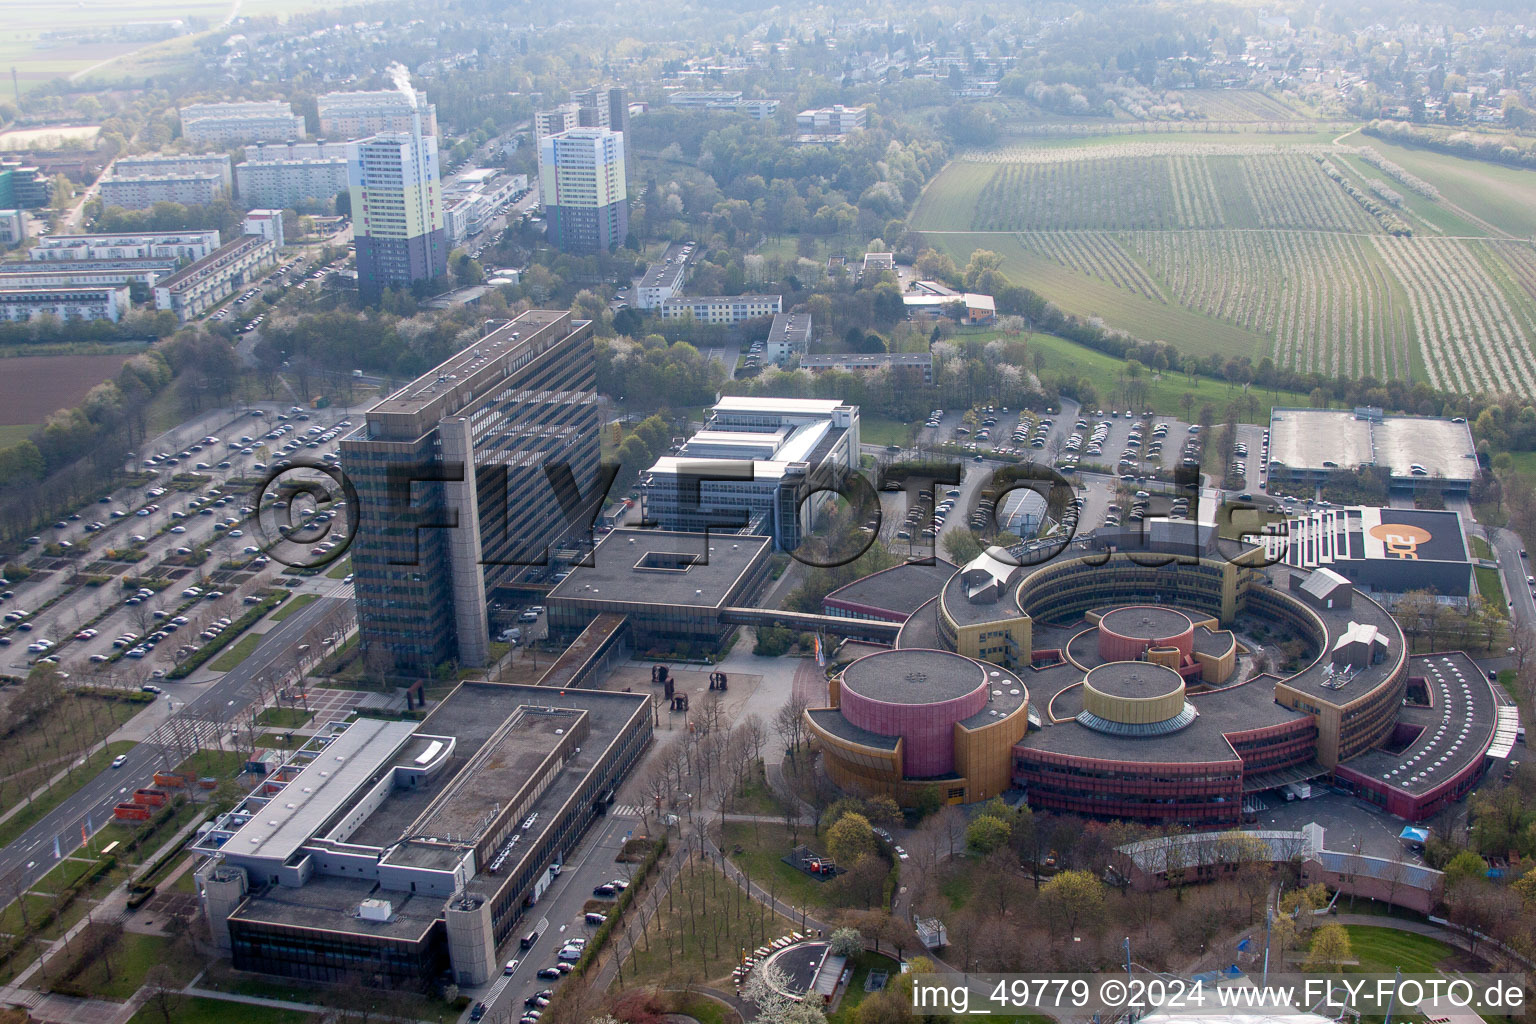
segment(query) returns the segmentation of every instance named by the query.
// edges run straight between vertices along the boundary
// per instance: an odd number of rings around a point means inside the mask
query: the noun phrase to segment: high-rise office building
[[[448,245],[445,230],[436,136],[423,132],[419,116],[413,121],[411,131],[381,133],[348,145],[348,180],[354,224],[359,297],[364,304],[377,303],[386,287],[404,287],[447,274]]]
[[[541,203],[544,208],[550,242],[563,251],[592,253],[610,250],[622,244],[628,232],[628,210],[623,133],[600,127],[579,127],[541,139],[540,164]]]
[[[371,660],[425,673],[450,660],[468,666],[484,665],[488,656],[487,592],[540,564],[563,539],[582,537],[588,524],[579,514],[573,524],[562,511],[581,498],[593,499],[598,459],[598,414],[591,323],[574,320],[569,312],[532,310],[519,315],[369,410],[363,423],[340,442],[342,464],[356,487],[360,512],[351,553],[362,645]]]

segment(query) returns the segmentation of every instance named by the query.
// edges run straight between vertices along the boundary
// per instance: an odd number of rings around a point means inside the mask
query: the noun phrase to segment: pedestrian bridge
[[[755,626],[777,626],[801,632],[815,632],[881,643],[894,643],[903,624],[894,622],[749,607],[725,607],[720,610],[720,621],[725,624]]]

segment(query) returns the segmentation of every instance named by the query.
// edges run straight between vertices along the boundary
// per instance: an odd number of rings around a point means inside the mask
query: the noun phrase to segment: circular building
[[[906,649],[872,653],[849,664],[831,685],[832,707],[807,711],[811,732],[821,747],[829,776],[843,788],[866,793],[891,795],[904,802],[914,802],[916,789],[938,784],[942,801],[969,802],[997,795],[1009,786],[1009,750],[1028,730],[1028,694],[1021,680],[1011,672],[952,652],[930,649]]]
[[[1116,661],[1100,665],[1090,670],[1083,679],[1082,710],[1077,717],[1078,723],[1101,732],[1117,735],[1156,735],[1177,731],[1193,722],[1196,716],[1195,708],[1185,699],[1185,680],[1179,673],[1167,667],[1148,662]]]
[[[1167,651],[1177,650],[1181,656],[1188,656],[1193,652],[1194,624],[1188,615],[1175,609],[1151,605],[1133,605],[1114,609],[1104,614],[1098,624],[1098,654],[1106,661],[1135,660],[1150,650]]]

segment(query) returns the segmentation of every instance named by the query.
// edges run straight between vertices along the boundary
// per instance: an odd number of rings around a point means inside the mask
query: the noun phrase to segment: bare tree
[[[804,715],[810,704],[809,698],[799,694],[793,694],[787,702],[773,715],[772,726],[775,733],[784,745],[791,759],[797,759],[804,732]]]
[[[176,983],[170,968],[162,964],[158,964],[150,969],[145,980],[147,995],[145,1005],[152,1015],[158,1016],[164,1024],[174,1024],[182,999],[180,988]]]

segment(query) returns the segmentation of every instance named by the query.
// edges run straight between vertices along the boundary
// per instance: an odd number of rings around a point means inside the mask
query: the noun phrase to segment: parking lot
[[[9,668],[25,672],[36,660],[53,659],[64,672],[140,681],[162,678],[175,662],[174,653],[215,638],[258,599],[251,591],[272,584],[279,568],[263,555],[264,534],[253,526],[252,488],[246,481],[299,456],[333,462],[345,413],[267,407],[212,415],[158,438],[133,456],[131,468],[148,479],[88,503],[31,540],[21,563],[31,575],[5,582],[0,590],[0,649]],[[306,508],[298,513],[313,523],[326,513]],[[342,543],[343,528],[314,546]]]

